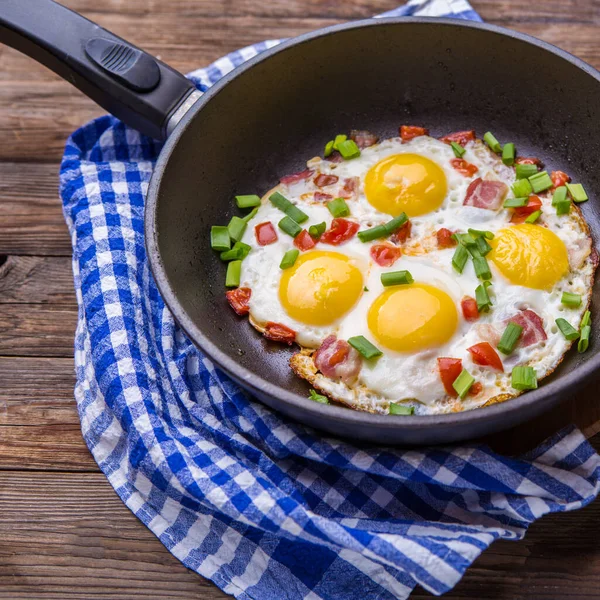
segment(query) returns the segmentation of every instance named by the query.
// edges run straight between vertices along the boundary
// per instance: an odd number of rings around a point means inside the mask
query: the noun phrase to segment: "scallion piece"
[[[348,206],[343,198],[337,198],[327,203],[327,207],[333,216],[334,218],[343,217],[350,215],[350,210]]]
[[[571,206],[571,200],[567,196],[567,188],[564,186],[559,186],[555,191],[553,195],[552,201],[552,205],[556,207],[556,214],[560,216],[560,215],[569,214]]]
[[[476,240],[476,247],[479,252],[482,256],[486,256],[492,249],[485,237],[478,237]]]
[[[357,234],[358,238],[364,243],[377,239],[388,236],[388,231],[384,225],[380,225],[366,230],[360,231]]]
[[[523,330],[521,326],[513,322],[509,322],[497,346],[498,348],[503,354],[508,355],[512,353]]]
[[[360,353],[364,358],[368,360],[381,356],[382,352],[377,348],[363,336],[356,336],[348,339],[348,343]]]
[[[389,402],[389,415],[396,415],[409,416],[414,414],[414,406],[408,406],[392,402]]]
[[[473,262],[475,273],[478,278],[483,280],[487,280],[491,279],[492,275],[487,260],[482,256],[473,256]]]
[[[515,197],[520,198],[524,197],[528,198],[531,194],[533,190],[531,184],[528,179],[521,179],[514,182],[512,186],[512,190]]]
[[[323,404],[330,404],[329,399],[325,396],[316,392],[314,389],[311,389],[309,393],[309,399],[316,402]]]
[[[225,283],[226,287],[239,287],[240,283],[241,274],[241,270],[242,260],[235,260],[228,263],[226,275],[226,281]]]
[[[581,304],[581,295],[568,292],[563,292],[561,298],[561,302],[562,304],[571,308],[578,308]]]
[[[270,202],[277,208],[283,212],[297,223],[302,223],[309,219],[307,215],[293,204],[279,192],[276,192],[269,197]]]
[[[452,149],[454,153],[457,158],[461,158],[465,153],[466,151],[464,147],[459,144],[455,142],[451,142],[450,144]]]
[[[484,142],[488,145],[493,152],[498,153],[502,152],[502,148],[499,142],[492,133],[488,131],[484,134],[483,138]]]
[[[458,273],[462,273],[467,262],[469,257],[469,253],[466,248],[466,247],[461,244],[459,244],[456,248],[452,258],[452,264],[454,268]]]
[[[359,157],[361,153],[359,148],[355,141],[351,140],[347,140],[338,144],[338,150],[344,159],[347,160],[353,159]]]
[[[552,180],[549,175],[546,171],[541,171],[529,177],[529,181],[531,184],[534,193],[539,193],[551,188],[553,184]]]
[[[577,203],[583,202],[588,200],[588,197],[586,193],[582,184],[575,184],[567,183],[566,186],[572,199]]]
[[[255,207],[260,206],[261,202],[261,198],[257,195],[240,195],[235,197],[236,204],[240,208],[251,208]]]
[[[589,345],[589,338],[591,331],[591,326],[585,324],[581,329],[580,339],[578,343],[578,353],[584,353],[588,349]]]
[[[252,211],[242,218],[246,223],[250,221],[257,213],[258,212],[258,208],[254,208]]]
[[[566,339],[571,341],[579,338],[579,333],[568,321],[563,318],[557,318],[555,322],[558,327]]]
[[[518,180],[530,178],[538,173],[538,169],[536,165],[530,164],[517,164],[515,168],[516,176]]]
[[[477,306],[479,312],[489,312],[492,305],[491,301],[488,294],[486,285],[482,284],[477,287],[475,291]]]
[[[347,140],[347,135],[346,135],[340,134],[342,135],[336,135],[336,136],[333,142],[333,149],[340,151],[339,150],[339,145],[345,141]]]
[[[288,216],[286,216],[278,223],[278,227],[287,234],[294,238],[301,233],[302,229],[298,223]]]
[[[588,326],[591,325],[591,314],[589,310],[587,310],[583,315],[580,327]]]
[[[314,238],[319,238],[325,231],[327,227],[325,222],[320,223],[315,225],[311,225],[308,230],[309,234]]]
[[[513,166],[515,158],[515,147],[514,143],[507,143],[503,146],[502,153],[502,159],[503,163],[507,166]]]
[[[404,212],[399,215],[386,223],[383,226],[386,230],[389,236],[395,232],[407,223],[408,217]]]
[[[452,385],[454,389],[460,397],[461,399],[465,398],[469,390],[475,381],[475,380],[472,376],[467,370],[463,369]]]
[[[537,210],[529,215],[525,220],[526,223],[532,224],[536,222],[540,216],[541,216],[542,212],[541,210]]]
[[[328,157],[333,153],[334,149],[334,140],[332,140],[328,142],[327,143],[324,150],[324,157],[326,158]]]
[[[537,376],[534,368],[529,366],[515,366],[512,371],[511,378],[511,384],[513,388],[522,391],[536,389],[537,387]]]
[[[474,246],[476,243],[476,238],[469,233],[454,233],[451,237],[464,246]]]
[[[380,278],[382,285],[386,287],[390,286],[410,284],[414,283],[414,279],[409,271],[405,270],[383,273],[382,273]]]
[[[503,208],[517,208],[526,206],[528,203],[528,197],[519,197],[521,198],[514,197],[516,198],[509,198],[504,201]]]
[[[241,240],[245,231],[247,227],[247,222],[243,219],[237,216],[233,216],[229,223],[227,227],[229,234],[232,240],[237,241]]]
[[[286,251],[280,263],[280,269],[284,270],[292,267],[295,263],[299,255],[299,250],[295,248]]]
[[[247,256],[251,249],[250,245],[238,241],[234,245],[230,250],[221,253],[220,257],[222,261],[239,260],[243,260]]]
[[[475,238],[482,237],[487,239],[490,240],[494,239],[494,235],[491,231],[483,230],[479,230],[470,228],[469,227],[468,232],[471,236]]]
[[[228,229],[226,226],[211,226],[211,249],[221,252],[229,250],[231,247],[231,241]]]

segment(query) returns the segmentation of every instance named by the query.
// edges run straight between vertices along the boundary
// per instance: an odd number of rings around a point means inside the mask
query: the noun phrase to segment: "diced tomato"
[[[402,253],[399,247],[386,244],[376,244],[370,248],[370,255],[377,264],[383,267],[388,267],[394,264],[395,261],[400,257]]]
[[[483,389],[483,385],[479,382],[474,382],[469,390],[467,395],[472,396],[477,396]]]
[[[479,312],[476,300],[469,296],[465,296],[461,301],[461,306],[464,318],[468,321],[476,321],[479,317]]]
[[[357,232],[359,228],[359,224],[343,218],[334,218],[331,223],[330,228],[324,232],[320,239],[321,242],[332,245],[338,245],[352,238]]]
[[[489,366],[497,370],[502,372],[504,371],[502,362],[499,356],[492,346],[487,342],[481,342],[466,349],[471,353],[473,362],[478,365],[485,366]]]
[[[331,200],[334,197],[330,194],[324,193],[325,192],[316,191],[314,194],[314,200],[319,202],[323,202]]]
[[[473,141],[476,139],[474,130],[466,130],[464,131],[460,131],[449,134],[440,138],[442,142],[449,144],[452,142],[465,146],[468,142]]]
[[[273,226],[271,222],[265,222],[255,226],[255,234],[258,245],[265,246],[274,243],[278,238],[277,233]]]
[[[461,174],[466,177],[471,177],[478,172],[478,167],[464,160],[464,159],[455,158],[450,161],[453,168]]]
[[[249,313],[249,302],[251,295],[251,288],[240,287],[226,292],[226,298],[233,309],[238,315],[242,316]]]
[[[391,241],[398,244],[403,243],[410,237],[412,228],[412,223],[409,219],[405,224],[400,227],[390,238]]]
[[[543,162],[538,158],[534,157],[519,157],[515,159],[515,164],[525,164],[534,165],[538,167],[538,169],[542,167],[543,166]]]
[[[456,239],[452,238],[453,232],[446,228],[441,228],[436,232],[437,242],[439,248],[449,248],[454,246],[457,244]]]
[[[438,358],[437,361],[441,379],[447,394],[454,398],[458,396],[452,385],[462,371],[462,360],[454,358]]]
[[[523,207],[518,207],[514,209],[514,212],[511,218],[511,223],[523,223],[529,215],[535,212],[541,208],[542,203],[539,197],[535,195],[530,195],[528,200],[528,204]]]
[[[563,186],[567,183],[571,181],[571,177],[567,174],[561,171],[551,171],[551,179],[553,183],[553,189]]]
[[[403,142],[409,141],[416,137],[424,136],[429,134],[428,129],[418,126],[414,126],[402,125],[399,129],[400,136]]]
[[[307,230],[303,229],[296,237],[294,240],[294,244],[299,250],[304,251],[308,250],[314,247],[316,243],[314,239],[310,235]]]
[[[296,332],[285,325],[273,322],[267,322],[263,334],[267,339],[292,345],[296,338]]]
[[[314,182],[317,187],[323,187],[335,184],[339,180],[338,176],[333,175],[329,175],[320,173],[314,178]]]

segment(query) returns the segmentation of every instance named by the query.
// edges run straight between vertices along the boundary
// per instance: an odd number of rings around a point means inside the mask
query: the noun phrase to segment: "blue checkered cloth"
[[[599,492],[600,459],[577,429],[564,430],[522,459],[507,459],[480,445],[416,450],[366,449],[323,436],[286,419],[246,395],[190,343],[162,301],[149,270],[143,237],[144,199],[160,145],[106,115],[76,131],[68,141],[61,169],[61,195],[73,245],[73,268],[79,311],[75,345],[76,397],[86,444],[121,499],[181,562],[232,595],[245,600],[330,600],[406,598],[417,584],[438,595],[452,589],[476,557],[496,539],[521,540],[529,524],[546,513],[573,510],[590,502]],[[241,62],[278,43],[271,41],[244,48],[190,75],[200,90],[204,90]],[[464,0],[415,1],[386,15],[446,15],[479,19]]]

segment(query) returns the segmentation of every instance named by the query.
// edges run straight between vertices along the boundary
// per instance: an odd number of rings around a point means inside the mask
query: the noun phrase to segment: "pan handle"
[[[190,81],[181,74],[142,50],[52,0],[0,0],[0,41],[26,54],[54,71],[112,114],[132,127],[153,138],[164,141],[185,113],[201,95]]]

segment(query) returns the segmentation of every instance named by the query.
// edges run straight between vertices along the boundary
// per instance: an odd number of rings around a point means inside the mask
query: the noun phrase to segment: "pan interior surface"
[[[293,375],[287,363],[294,350],[266,341],[244,320],[235,316],[224,299],[224,265],[209,248],[210,225],[225,224],[237,211],[232,200],[235,194],[264,194],[284,175],[305,168],[306,160],[323,152],[324,143],[337,133],[366,128],[382,137],[397,136],[401,123],[427,126],[435,137],[459,129],[475,128],[480,136],[489,129],[502,141],[514,141],[520,154],[542,157],[548,171],[560,168],[585,185],[591,200],[582,207],[595,239],[600,229],[600,213],[596,198],[600,197],[600,83],[594,70],[541,42],[529,43],[523,36],[495,28],[447,21],[407,19],[373,21],[333,28],[305,36],[253,63],[208,93],[194,116],[167,143],[150,190],[148,211],[153,233],[149,249],[155,277],[170,308],[192,339],[239,381],[271,405],[304,422],[338,433],[383,442],[431,443],[470,437],[515,424],[542,411],[595,366],[598,339],[591,340],[591,350],[583,356],[571,351],[555,374],[536,391],[505,404],[451,416],[394,419],[308,402],[306,383]],[[593,305],[599,292],[595,286]]]

